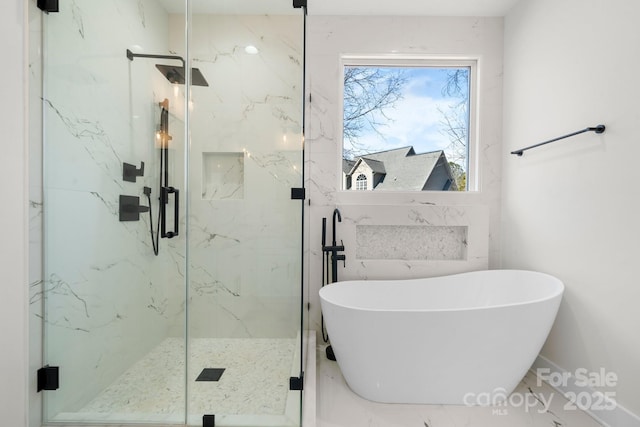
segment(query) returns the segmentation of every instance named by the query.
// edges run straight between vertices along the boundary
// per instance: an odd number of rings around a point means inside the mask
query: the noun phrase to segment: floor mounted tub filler
[[[555,277],[538,272],[514,270],[489,270],[426,279],[347,281],[331,284],[320,289],[321,305],[328,334],[340,368],[347,383],[354,392],[369,400],[388,403],[437,404],[464,404],[469,405],[495,403],[507,398],[524,376],[534,361],[546,339],[556,316],[564,289],[563,283]]]

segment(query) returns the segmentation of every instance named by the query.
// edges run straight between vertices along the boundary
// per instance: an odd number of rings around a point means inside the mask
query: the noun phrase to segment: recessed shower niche
[[[202,200],[227,199],[244,199],[244,152],[203,152],[202,157]]]

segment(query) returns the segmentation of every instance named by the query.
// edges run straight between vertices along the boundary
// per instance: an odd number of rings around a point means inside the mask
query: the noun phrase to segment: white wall
[[[1,342],[0,361],[0,376],[2,380],[0,387],[0,411],[3,425],[20,427],[27,425],[27,364],[28,360],[27,307],[27,193],[27,131],[25,125],[26,110],[25,87],[26,80],[25,13],[26,4],[19,0],[2,2],[0,17],[0,47],[5,57],[4,76],[0,84],[3,100],[0,104],[0,121],[2,128],[2,154],[0,158],[0,182],[4,182],[2,207],[0,211],[0,222],[3,228],[3,235],[0,241],[0,254],[2,277],[2,293],[0,299],[0,338]]]
[[[522,2],[505,17],[505,34],[502,267],[538,270],[556,275],[566,284],[566,290],[556,323],[541,354],[571,373],[580,367],[595,372],[601,367],[618,374],[617,402],[640,415],[640,341],[638,337],[640,289],[637,269],[640,232],[640,201],[636,190],[640,152],[638,126],[640,119],[640,87],[638,81],[640,34],[640,2],[626,0],[540,0]],[[603,135],[588,133],[528,152],[522,157],[508,155],[509,151],[600,123],[608,127]]]
[[[346,267],[339,266],[338,280],[362,278],[372,279],[389,277],[404,278],[432,276],[483,269],[491,265],[491,258],[498,262],[498,251],[501,143],[503,22],[501,18],[381,17],[310,16],[308,20],[307,41],[307,86],[312,101],[308,104],[305,138],[307,181],[309,244],[308,292],[312,301],[312,321],[316,330],[320,329],[320,315],[318,297],[322,274],[321,227],[323,217],[328,218],[330,234],[333,209],[337,207],[342,211],[342,222],[337,225],[337,240],[345,243]],[[341,103],[341,81],[340,54],[394,54],[449,55],[478,57],[479,117],[479,191],[465,193],[451,192],[401,192],[384,194],[372,192],[340,191],[342,147],[340,121]],[[425,245],[438,246],[436,235],[443,227],[460,226],[468,228],[464,260],[402,259],[357,259],[357,225],[396,227],[397,232],[409,226],[435,226],[433,238],[417,243],[421,247]],[[397,234],[399,247],[410,243]]]

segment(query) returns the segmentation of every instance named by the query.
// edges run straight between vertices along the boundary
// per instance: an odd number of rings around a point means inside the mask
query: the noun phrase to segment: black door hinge
[[[59,367],[55,366],[51,366],[47,365],[37,371],[37,392],[44,390],[57,390],[59,387]]]
[[[59,1],[57,0],[37,0],[37,7],[43,11],[47,13],[54,12],[59,12]]]
[[[290,377],[289,382],[289,386],[291,391],[299,390],[299,391],[303,390],[303,386],[304,374],[305,373],[301,372],[299,377]]]
[[[291,188],[291,199],[294,200],[304,200],[306,196],[305,188],[303,187],[301,188]]]
[[[293,6],[294,8],[298,8],[307,7],[307,0],[293,0]]]

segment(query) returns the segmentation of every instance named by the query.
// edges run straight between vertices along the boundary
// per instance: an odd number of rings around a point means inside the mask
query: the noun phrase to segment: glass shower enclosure
[[[304,9],[293,9],[290,0],[228,1],[120,0],[60,1],[59,12],[43,15],[44,346],[44,364],[59,367],[59,390],[44,392],[44,423],[83,424],[97,423],[256,426],[300,426],[301,392],[293,389],[302,372],[302,235],[303,201],[291,195],[303,185],[303,89]]]

